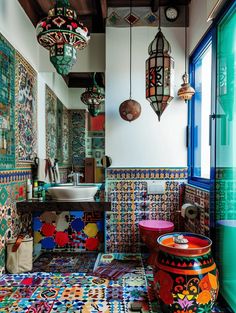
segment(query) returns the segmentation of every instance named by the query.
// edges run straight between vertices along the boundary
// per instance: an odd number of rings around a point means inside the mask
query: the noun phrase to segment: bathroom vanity
[[[29,216],[28,220],[32,221],[28,231],[33,233],[34,239],[34,258],[43,252],[72,252],[105,251],[105,228],[106,212],[111,210],[111,204],[107,202],[94,202],[96,201],[86,202],[49,200],[45,201],[30,200],[30,201],[17,202],[17,210],[24,220],[25,216]],[[32,218],[28,215],[32,214]]]

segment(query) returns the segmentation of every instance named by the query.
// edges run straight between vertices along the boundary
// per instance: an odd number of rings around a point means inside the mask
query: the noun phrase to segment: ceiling
[[[191,0],[125,0],[69,0],[71,5],[78,13],[79,18],[87,27],[92,33],[105,33],[105,21],[107,14],[107,7],[130,7],[131,2],[133,7],[151,7],[152,11],[155,12],[157,11],[159,3],[160,1],[160,6],[165,6],[172,5],[177,6],[184,5],[188,5]],[[54,0],[18,0],[21,5],[35,27],[42,18],[46,17],[49,10],[54,4]]]
[[[167,6],[169,5],[180,6],[180,8],[185,9],[185,6],[189,4],[191,0],[69,0],[70,4],[78,13],[79,20],[84,23],[91,33],[104,33],[108,7],[130,7],[131,2],[133,7],[150,7],[153,12],[157,11],[159,6]],[[54,4],[54,0],[18,0],[20,4],[28,16],[34,26],[43,18],[47,16],[49,9],[53,7]],[[92,78],[94,73],[70,73],[68,76],[64,77],[65,82],[67,83],[68,87],[84,87],[91,86],[93,82]],[[100,86],[104,86],[104,76],[100,75],[101,73],[96,75],[97,82]]]

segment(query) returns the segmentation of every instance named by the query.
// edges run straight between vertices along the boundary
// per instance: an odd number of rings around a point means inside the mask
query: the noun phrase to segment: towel
[[[46,162],[47,162],[47,174],[49,182],[52,183],[54,182],[54,174],[53,172],[54,162],[52,158],[48,158]]]
[[[48,172],[48,168],[47,159],[37,158],[36,158],[35,162],[37,166],[37,175],[38,181],[41,181],[46,183],[51,181],[49,181]]]
[[[60,183],[60,176],[58,164],[58,160],[56,158],[54,161],[53,169],[52,167],[53,172],[53,176],[55,184],[56,183]]]

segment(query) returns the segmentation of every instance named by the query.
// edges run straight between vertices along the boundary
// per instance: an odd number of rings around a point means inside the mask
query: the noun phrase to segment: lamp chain
[[[158,12],[159,18],[158,29],[160,32],[161,28],[161,17],[160,4],[160,0],[158,2]]]
[[[132,28],[131,22],[131,17],[130,19],[129,24],[130,22],[130,30],[129,28],[130,32],[130,99],[132,99],[132,31],[131,26]],[[132,13],[132,0],[130,0],[130,18]]]
[[[185,6],[185,74],[187,74],[187,22],[186,11],[187,11]]]

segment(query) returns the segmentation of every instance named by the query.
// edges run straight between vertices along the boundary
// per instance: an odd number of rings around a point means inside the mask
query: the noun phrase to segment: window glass
[[[193,131],[192,138],[193,139],[192,146],[193,151],[192,170],[192,176],[206,179],[210,179],[210,160],[209,129],[209,117],[211,113],[211,80],[212,64],[211,60],[212,54],[212,48],[211,43],[206,44],[208,45],[202,47],[201,51],[193,62],[192,66],[193,70],[193,86],[195,89],[195,95],[192,101],[193,117],[192,126],[193,124],[192,133]]]

